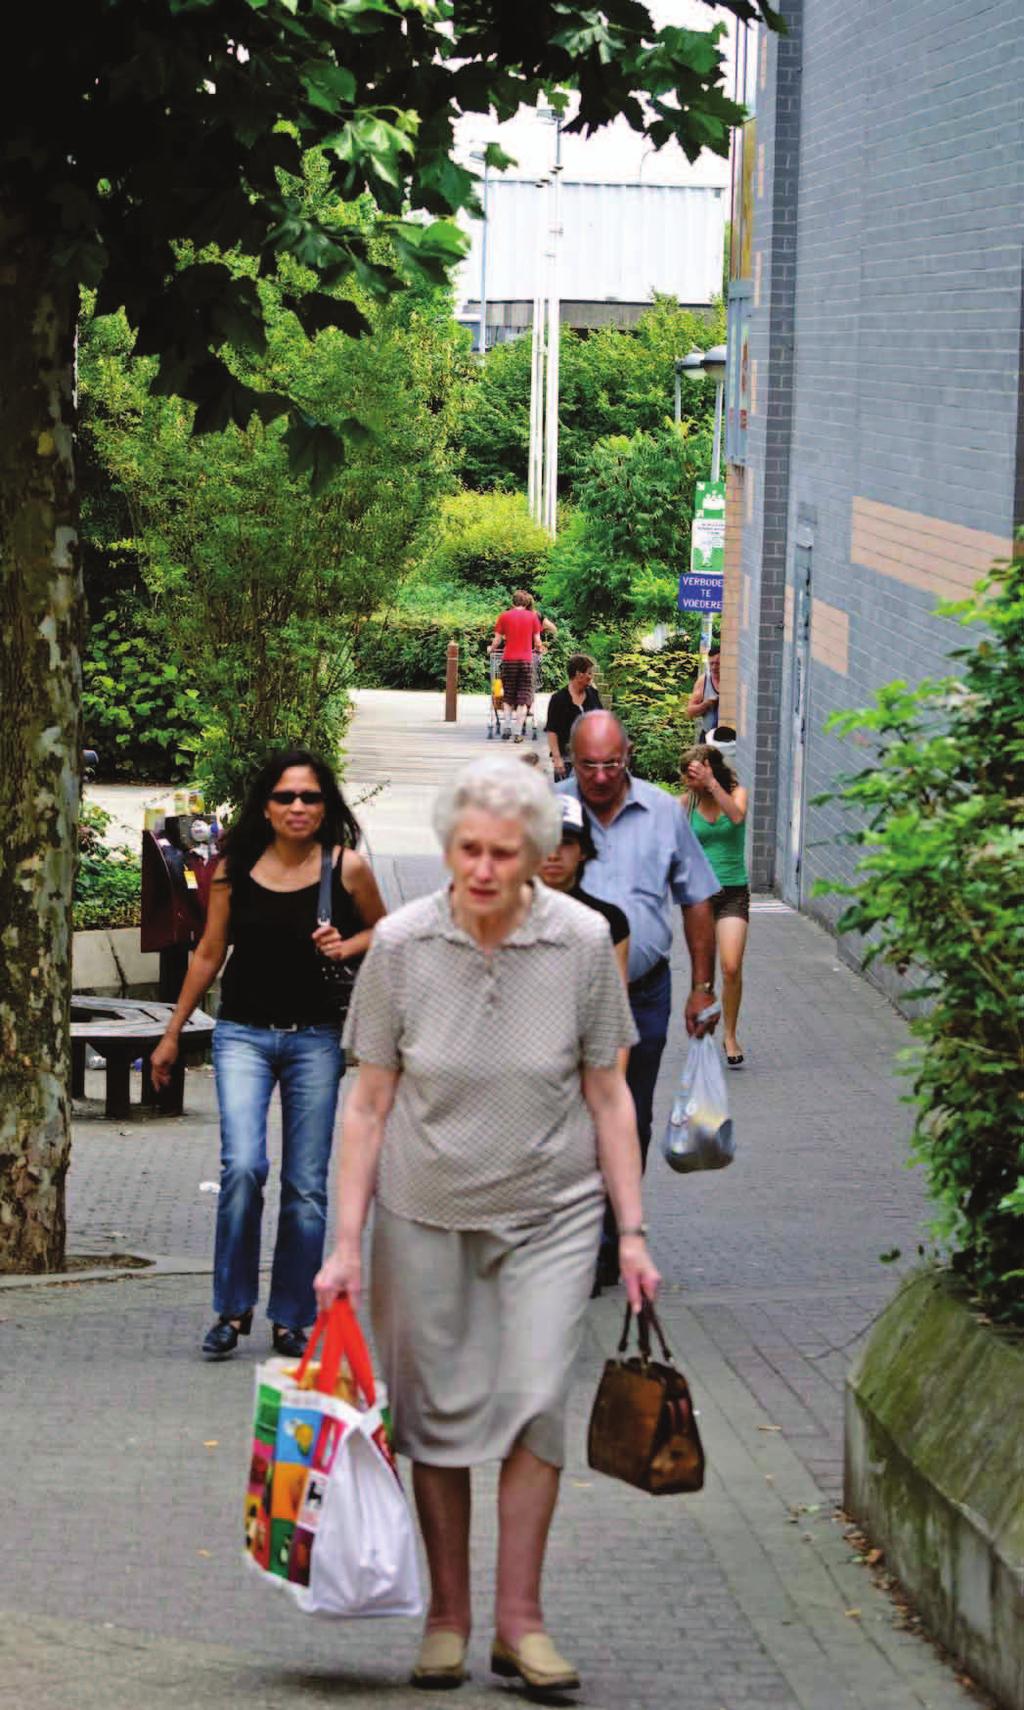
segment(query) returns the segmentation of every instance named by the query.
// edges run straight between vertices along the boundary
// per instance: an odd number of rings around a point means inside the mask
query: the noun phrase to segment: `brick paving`
[[[877,1254],[897,1247],[914,1256],[924,1211],[919,1180],[903,1166],[908,1118],[890,1063],[906,1032],[888,1003],[839,962],[829,939],[805,919],[768,905],[754,911],[742,1034],[749,1066],[730,1078],[740,1149],[732,1169],[708,1178],[676,1178],[653,1150],[645,1194],[655,1252],[665,1277],[664,1320],[696,1393],[709,1459],[708,1487],[697,1497],[653,1501],[588,1472],[584,1428],[601,1363],[616,1341],[622,1307],[615,1293],[592,1304],[571,1403],[570,1454],[549,1557],[547,1604],[551,1627],[582,1668],[585,1704],[603,1710],[945,1710],[977,1703],[924,1641],[900,1630],[894,1608],[852,1556],[840,1517],[842,1381],[857,1340],[896,1282]],[[145,1701],[176,1706],[395,1705],[416,1701],[403,1683],[417,1637],[411,1622],[336,1624],[304,1620],[242,1570],[239,1505],[254,1364],[267,1343],[262,1321],[237,1361],[212,1367],[197,1358],[197,1341],[209,1318],[209,1268],[216,1197],[200,1188],[217,1177],[218,1150],[211,1075],[189,1073],[185,1119],[105,1123],[97,1100],[81,1109],[68,1192],[72,1252],[138,1251],[161,1256],[158,1275],[0,1289],[0,1344],[10,1491],[6,1548],[0,1555],[0,1666],[13,1702],[119,1710]],[[473,1681],[457,1697],[470,1710],[500,1701],[486,1670],[493,1546],[493,1471],[484,1470],[475,1509]],[[392,904],[437,882],[439,866],[420,841],[410,857],[396,849],[403,815],[379,813],[378,868]],[[677,1026],[662,1072],[654,1133],[659,1134],[684,1049]],[[415,778],[415,731],[402,765]],[[268,1230],[277,1212],[274,1186],[268,1195]]]

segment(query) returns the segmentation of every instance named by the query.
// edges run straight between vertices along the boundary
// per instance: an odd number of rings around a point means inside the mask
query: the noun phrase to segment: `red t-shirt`
[[[513,607],[500,614],[496,624],[496,631],[505,638],[504,661],[509,662],[531,662],[533,657],[533,638],[541,633],[541,623],[537,614],[522,607]]]

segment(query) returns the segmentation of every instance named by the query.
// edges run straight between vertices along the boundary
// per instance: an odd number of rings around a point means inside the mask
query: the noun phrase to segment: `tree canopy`
[[[47,248],[57,276],[96,289],[98,314],[123,307],[138,335],[137,352],[157,357],[155,387],[197,403],[197,431],[287,414],[292,463],[320,476],[359,419],[327,423],[281,386],[249,386],[225,358],[224,346],[262,352],[267,328],[256,282],[224,259],[233,250],[256,258],[264,275],[287,253],[313,272],[315,288],[296,291],[292,307],[307,334],[331,325],[356,335],[367,326],[352,287],[384,299],[409,277],[439,279],[464,248],[453,214],[476,203],[476,176],[453,158],[454,124],[460,113],[492,111],[502,120],[543,95],[563,103],[565,88],[579,91],[579,109],[568,128],[586,132],[622,114],[657,147],[674,138],[692,159],[704,148],[726,154],[730,128],[742,114],[723,91],[720,30],[655,29],[641,0],[612,0],[600,8],[554,0],[514,7],[487,0],[83,0],[54,27],[50,8],[29,8],[19,15],[19,51],[6,59],[0,195]],[[385,255],[361,226],[340,230],[296,194],[303,154],[323,149],[334,194],[348,201],[368,192],[391,239]],[[716,8],[742,19],[776,19],[766,0],[720,0]]]

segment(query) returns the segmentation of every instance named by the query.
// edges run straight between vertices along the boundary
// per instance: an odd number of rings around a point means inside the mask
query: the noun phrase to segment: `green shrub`
[[[671,638],[659,652],[649,652],[638,646],[613,654],[603,678],[610,703],[628,731],[633,747],[633,769],[638,776],[659,783],[678,785],[680,755],[695,740],[695,726],[685,711],[693,681],[699,672],[699,659],[685,633]]]
[[[126,846],[111,848],[104,843],[103,837],[112,817],[94,805],[83,804],[80,815],[79,834],[79,855],[73,895],[73,929],[78,930],[114,928],[139,924],[141,909],[141,865],[139,856]]]
[[[487,651],[493,635],[495,618],[502,607],[496,602],[489,616],[474,615],[458,608],[431,617],[401,612],[364,626],[359,639],[357,655],[358,681],[362,687],[436,689],[440,694],[444,689],[448,641],[455,639],[460,647],[460,691],[488,693]],[[560,685],[566,678],[566,659],[579,648],[575,638],[560,629],[557,638],[547,637],[543,668],[544,691]]]
[[[862,816],[850,839],[860,850],[857,883],[847,886],[818,883],[816,893],[838,892],[853,899],[838,922],[840,932],[872,933],[864,964],[877,957],[913,979],[907,996],[922,1003],[910,1026],[920,1044],[908,1057],[917,1113],[912,1156],[923,1166],[938,1213],[935,1230],[994,1318],[1024,1326],[1024,560],[997,568],[976,599],[939,609],[986,628],[973,647],[956,650],[962,676],[909,687],[898,680],[880,691],[872,708],[834,715],[826,728],[855,736],[873,750],[865,769],[841,780],[839,798]]]
[[[518,494],[495,492],[463,492],[442,500],[436,542],[428,556],[431,575],[441,581],[454,581],[485,590],[500,589],[506,604],[517,587],[532,590],[552,544],[546,531],[531,518],[525,498]]]
[[[85,744],[96,749],[99,757],[98,776],[174,783],[189,777],[199,743],[199,695],[180,665],[166,657],[166,642],[142,601],[130,597],[102,608],[91,622],[83,666],[83,713]]]

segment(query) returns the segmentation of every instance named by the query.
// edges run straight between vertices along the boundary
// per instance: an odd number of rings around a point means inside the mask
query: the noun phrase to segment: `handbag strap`
[[[332,924],[332,898],[331,894],[333,870],[332,853],[325,845],[322,849],[317,910],[318,925]]]
[[[650,1331],[653,1326],[660,1346],[663,1358],[667,1363],[674,1364],[674,1360],[668,1345],[658,1317],[651,1302],[644,1301],[639,1312],[634,1314],[632,1306],[627,1304],[623,1329],[618,1346],[618,1352],[621,1356],[627,1352],[630,1335],[631,1324],[635,1319],[641,1360],[645,1363],[649,1361],[651,1353]]]
[[[319,1343],[323,1340],[323,1350],[315,1387],[323,1393],[333,1394],[338,1382],[342,1357],[346,1358],[356,1385],[368,1405],[372,1407],[377,1399],[371,1358],[357,1318],[346,1296],[339,1296],[328,1310],[319,1314],[296,1372],[296,1381],[302,1383]]]

